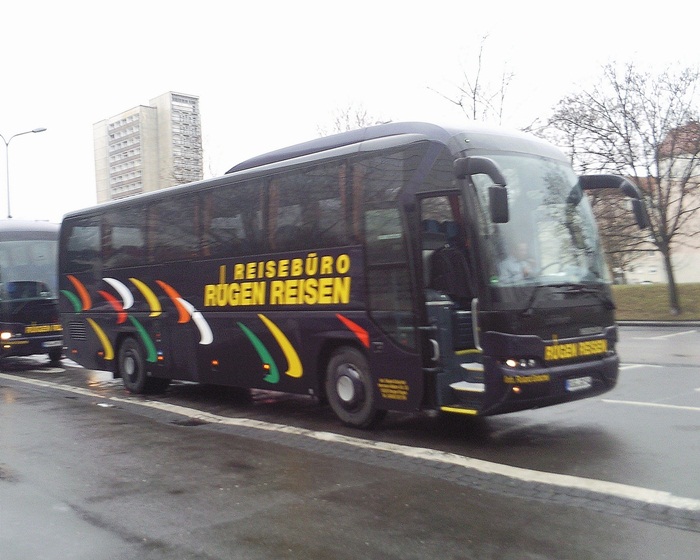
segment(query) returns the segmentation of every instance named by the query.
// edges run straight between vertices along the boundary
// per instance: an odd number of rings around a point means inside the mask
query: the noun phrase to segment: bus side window
[[[102,247],[104,264],[105,268],[137,266],[145,263],[145,247],[144,214],[141,209],[129,209],[128,211],[112,212],[106,212],[104,216],[103,227]]]
[[[350,189],[351,221],[352,238],[355,243],[362,243],[364,240],[363,206],[364,192],[364,183],[365,167],[361,165],[351,165],[351,175],[349,189]]]
[[[188,260],[198,255],[199,245],[197,233],[197,197],[185,196],[179,196],[153,203],[148,209],[148,243],[151,263],[159,263],[180,260]]]
[[[412,150],[410,149],[359,160],[354,164],[352,188],[354,205],[361,200],[363,236],[366,250],[367,288],[371,316],[383,331],[399,343],[407,347],[416,347],[416,338],[411,279],[407,251],[406,234],[397,197],[404,180],[410,170],[405,167],[411,158]],[[353,212],[354,229],[357,230],[356,216]]]
[[[269,187],[268,232],[270,248],[276,251],[285,251],[303,248],[303,244],[309,242],[302,237],[301,222],[301,206],[299,202],[301,188],[296,186],[297,174],[280,178],[275,178],[270,182]]]
[[[350,244],[347,224],[348,220],[347,207],[345,194],[346,172],[346,163],[333,162],[319,167],[310,172],[308,178],[308,184],[312,185],[312,197],[311,206],[314,223],[312,231],[325,246],[338,246]]]
[[[305,250],[346,245],[350,243],[347,224],[348,213],[345,195],[346,163],[335,161],[329,163],[297,171],[287,175],[275,178],[270,182],[269,193],[268,230],[272,248],[279,251],[288,250]]]
[[[203,193],[201,200],[202,215],[201,241],[200,241],[202,256],[209,258],[249,254],[262,250],[261,241],[262,234],[261,217],[262,183],[258,180],[242,183],[227,184]]]
[[[101,240],[99,219],[96,218],[91,220],[85,220],[75,224],[69,224],[66,246],[66,265],[65,272],[70,273],[78,273],[92,270],[97,265],[100,254],[100,248]]]

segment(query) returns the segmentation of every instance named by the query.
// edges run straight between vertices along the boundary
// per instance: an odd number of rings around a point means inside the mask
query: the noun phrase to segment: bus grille
[[[68,325],[68,330],[70,338],[76,340],[87,340],[87,333],[86,326],[84,322],[70,322]]]
[[[453,314],[453,338],[454,350],[456,351],[468,349],[474,349],[475,345],[471,313],[466,311],[455,311]]]

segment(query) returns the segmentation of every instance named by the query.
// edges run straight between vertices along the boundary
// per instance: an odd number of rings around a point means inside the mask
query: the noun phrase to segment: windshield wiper
[[[534,287],[530,297],[524,310],[519,314],[522,316],[531,316],[536,302],[543,288],[553,286],[547,285],[538,285]]]
[[[594,294],[599,300],[605,304],[606,309],[611,310],[616,308],[614,302],[604,293],[597,289],[580,284],[567,284],[558,286],[554,293],[575,294]]]

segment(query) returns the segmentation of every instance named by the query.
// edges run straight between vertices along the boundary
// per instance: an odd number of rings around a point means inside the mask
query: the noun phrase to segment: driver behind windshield
[[[499,275],[501,281],[510,282],[516,282],[534,278],[537,274],[535,259],[529,255],[529,249],[527,243],[523,242],[519,242],[511,250],[509,255],[499,264]]]

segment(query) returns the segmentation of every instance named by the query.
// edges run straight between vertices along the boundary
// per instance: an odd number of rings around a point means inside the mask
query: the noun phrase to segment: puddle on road
[[[181,426],[189,427],[196,426],[205,425],[209,423],[207,421],[195,418],[183,418],[185,419],[180,419],[169,422],[174,425]]]

